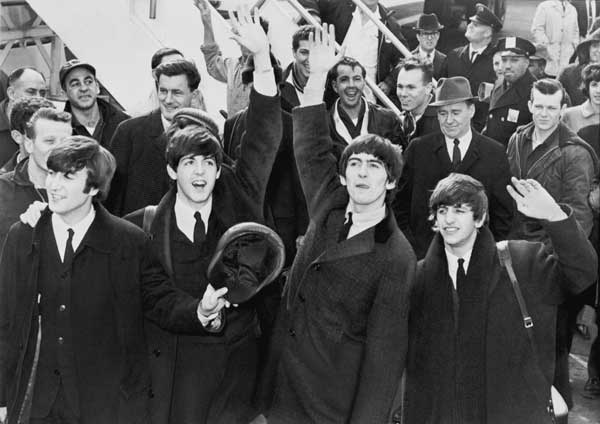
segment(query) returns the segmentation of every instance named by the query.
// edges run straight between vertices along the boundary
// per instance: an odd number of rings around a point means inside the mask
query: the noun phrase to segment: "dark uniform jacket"
[[[6,115],[6,111],[8,103],[8,97],[0,103],[0,164],[3,164],[10,160],[13,155],[19,148],[18,144],[13,140],[10,131],[10,124],[8,116]]]
[[[338,243],[338,238],[349,199],[347,189],[340,185],[336,170],[337,162],[332,154],[325,108],[323,104],[294,110],[294,147],[304,192],[309,200],[310,225],[304,243],[295,260],[283,298],[272,350],[276,361],[277,383],[271,386],[275,398],[268,416],[269,423],[383,423],[387,420],[404,366],[407,343],[407,323],[409,291],[414,277],[415,257],[390,213],[376,226]]]
[[[73,349],[79,385],[80,410],[85,424],[130,423],[148,423],[148,405],[150,390],[150,380],[143,326],[143,312],[156,323],[173,331],[196,333],[205,332],[197,317],[198,300],[174,289],[149,245],[149,240],[142,231],[133,225],[110,214],[100,205],[96,204],[96,217],[74,255],[73,277],[79,276],[84,266],[86,275],[97,284],[110,284],[114,295],[108,305],[100,304],[100,300],[89,294],[88,304],[78,304],[71,309]],[[51,212],[43,213],[35,229],[19,222],[10,229],[0,263],[0,405],[8,405],[8,424],[14,424],[23,401],[25,388],[31,372],[38,331],[38,272],[42,255],[48,254],[40,251],[41,235],[51,230]],[[102,326],[103,314],[111,314],[116,326]]]
[[[322,22],[335,25],[335,37],[337,42],[341,45],[350,26],[356,6],[351,0],[300,0],[300,3],[312,14],[320,17]],[[376,78],[376,84],[384,80],[389,87],[395,87],[396,83],[392,75],[392,71],[403,56],[392,43],[386,40],[379,30],[378,35],[378,56]],[[406,41],[397,22],[383,5],[379,4],[380,15],[382,23],[399,39],[399,41],[406,45]]]
[[[493,69],[493,56],[496,50],[492,44],[488,45],[484,51],[476,57],[472,64],[469,55],[469,44],[452,50],[447,55],[447,77],[463,76],[470,81],[472,96],[477,96],[479,87],[482,82],[494,83],[496,79],[496,75]],[[476,111],[473,121],[473,127],[478,131],[482,130],[486,121],[487,104],[479,101],[475,101]]]
[[[506,186],[510,181],[510,170],[504,147],[495,141],[474,131],[472,141],[464,157],[458,167],[454,171],[446,146],[444,135],[440,133],[432,134],[412,141],[405,153],[405,165],[397,194],[393,204],[394,210],[399,226],[411,243],[418,258],[423,258],[433,237],[432,222],[428,221],[429,211],[429,197],[436,184],[452,172],[457,172],[469,175],[478,180],[484,185],[489,201],[490,226],[496,240],[503,240],[508,234],[514,212],[513,201],[506,190]]]
[[[97,98],[97,101],[101,116],[101,120],[96,127],[94,134],[90,134],[84,125],[78,122],[74,114],[72,114],[72,106],[68,100],[65,104],[64,111],[71,113],[72,115],[72,119],[73,135],[80,135],[94,138],[103,146],[108,148],[111,140],[119,124],[123,121],[130,118],[130,116],[103,99]]]
[[[242,222],[264,222],[263,211],[266,187],[281,137],[281,123],[279,119],[279,97],[269,97],[251,91],[248,113],[248,126],[240,145],[240,157],[233,166],[222,164],[220,177],[216,181],[213,193],[212,211],[208,222],[206,243],[214,242],[213,250],[222,234],[233,225]],[[261,299],[255,299],[225,312],[225,327],[222,333],[193,338],[168,332],[151,323],[146,323],[146,330],[154,395],[152,402],[152,421],[157,424],[168,422],[178,344],[192,341],[199,351],[193,363],[180,363],[177,367],[214,367],[217,361],[203,354],[203,350],[210,354],[212,350],[206,348],[206,344],[224,344],[230,347],[230,353],[239,345],[252,349],[252,343],[241,344],[246,337],[256,339],[258,334],[257,307],[256,302]],[[174,186],[159,203],[150,230],[152,249],[159,257],[163,265],[178,286],[178,276],[173,273],[172,242],[174,237],[172,229],[176,227],[174,211],[176,189]],[[239,385],[246,383],[253,389],[258,366],[257,362],[248,359],[238,364],[228,364],[224,361],[222,373]],[[142,228],[144,210],[142,209],[125,217]],[[205,269],[203,275],[198,276],[198,292],[203,294],[208,283]],[[210,402],[218,403],[228,401],[220,397],[222,393],[211,393]],[[230,422],[237,422],[242,411],[231,411]],[[224,422],[228,422],[226,417],[212,417],[210,422]],[[228,369],[237,369],[237,375],[224,374]],[[199,394],[196,402],[209,402]],[[252,358],[251,350],[240,356]],[[189,405],[190,411],[196,406],[195,402]],[[205,255],[212,256],[210,249]]]
[[[145,206],[157,204],[169,188],[169,180],[166,169],[166,161],[165,157],[166,143],[160,110],[158,109],[148,114],[123,121],[117,128],[109,147],[117,162],[117,167],[106,203],[107,209],[117,216],[122,216]]]
[[[555,247],[555,254],[549,255],[543,244],[517,240],[508,242],[514,269],[529,312],[534,322],[533,330],[539,364],[535,362],[520,310],[506,270],[499,261],[495,242],[490,232],[484,227],[479,231],[466,274],[466,284],[471,290],[463,292],[459,286],[459,331],[455,333],[451,293],[452,289],[443,240],[439,234],[435,236],[424,260],[419,261],[416,286],[411,298],[410,333],[410,351],[407,373],[405,422],[410,423],[436,423],[539,424],[552,422],[546,409],[554,374],[555,339],[557,307],[567,295],[581,292],[596,279],[597,261],[592,247],[567,207],[568,220],[542,223]],[[455,373],[459,372],[476,379],[481,390],[475,393],[464,390],[464,386],[457,386]],[[473,377],[473,363],[478,363],[480,373]],[[464,335],[477,334],[478,344]],[[473,418],[474,405],[481,414]],[[478,310],[477,314],[468,316],[472,310]]]
[[[486,126],[482,133],[483,134],[498,141],[506,146],[512,134],[516,131],[517,127],[530,123],[533,119],[528,107],[528,103],[532,86],[536,79],[528,70],[526,73],[513,84],[506,91],[502,85],[496,86],[492,91]]]

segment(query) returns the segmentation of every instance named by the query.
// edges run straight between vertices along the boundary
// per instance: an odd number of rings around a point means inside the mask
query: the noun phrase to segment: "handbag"
[[[526,304],[524,299],[512,265],[512,261],[507,241],[501,241],[497,243],[498,255],[501,263],[506,269],[519,306],[528,338],[530,342],[535,362],[539,365],[537,350],[533,335],[533,320],[527,310]],[[555,387],[551,386],[547,409],[552,418],[554,423],[568,415],[568,407],[565,401]]]

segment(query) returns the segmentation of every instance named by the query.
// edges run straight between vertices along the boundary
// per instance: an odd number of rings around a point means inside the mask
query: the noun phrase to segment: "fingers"
[[[523,195],[522,197],[511,185],[507,185],[506,187],[508,192],[510,196],[514,199],[518,206],[520,205],[523,199]]]

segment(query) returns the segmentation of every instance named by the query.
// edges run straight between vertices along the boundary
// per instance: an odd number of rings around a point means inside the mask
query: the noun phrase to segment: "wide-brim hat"
[[[582,54],[581,50],[587,48],[589,48],[589,45],[595,42],[600,42],[600,28],[599,28],[587,36],[584,40],[580,42],[576,48],[576,51],[578,55]]]
[[[64,82],[69,73],[73,70],[79,68],[84,68],[90,71],[96,77],[96,70],[94,66],[87,62],[76,59],[72,59],[64,64],[60,69],[59,74],[59,80],[60,84],[64,87]]]
[[[550,56],[547,47],[544,45],[537,45],[536,48],[535,54],[530,56],[529,58],[531,61],[540,60],[544,60],[548,62],[550,58]]]
[[[207,270],[207,278],[215,289],[227,286],[228,292],[224,297],[233,304],[238,304],[249,300],[278,276],[283,268],[285,260],[285,249],[281,238],[271,229],[263,225],[251,221],[234,225],[221,236]]]
[[[430,14],[421,14],[418,19],[417,24],[413,29],[419,31],[438,31],[444,28],[444,26],[440,24],[437,16],[434,12]]]
[[[438,85],[435,91],[435,102],[430,103],[430,106],[442,106],[467,101],[476,100],[479,98],[472,95],[470,84],[468,79],[459,75],[458,77],[442,78],[438,81]]]
[[[506,37],[499,40],[496,46],[496,50],[502,52],[502,56],[530,57],[535,54],[536,50],[535,45],[528,40],[520,37]]]
[[[499,31],[502,27],[502,21],[486,6],[480,3],[476,3],[476,14],[470,17],[469,19],[483,25],[490,26],[495,31]]]

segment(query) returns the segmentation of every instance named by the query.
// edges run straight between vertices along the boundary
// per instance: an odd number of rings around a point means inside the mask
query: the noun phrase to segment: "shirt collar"
[[[433,94],[429,94],[426,100],[422,105],[415,109],[411,112],[416,121],[422,116],[433,98]]]
[[[594,115],[599,113],[595,111],[592,105],[590,100],[588,99],[581,105],[581,109],[582,115],[585,118],[589,118]]]
[[[448,273],[454,285],[455,290],[456,288],[456,281],[458,266],[458,260],[461,258],[455,255],[445,248],[445,252],[447,261],[448,269]],[[472,253],[472,248],[462,258],[464,260],[463,267],[466,275],[468,272],[470,260]]]
[[[169,121],[164,117],[162,113],[160,115],[163,128],[163,131],[165,131],[170,127],[171,123],[170,121]]]
[[[73,225],[69,225],[63,221],[61,217],[55,213],[52,214],[51,221],[52,226],[59,250],[62,256],[64,251],[64,247],[68,238],[68,230],[72,229],[74,233],[71,243],[74,251],[77,249],[94,220],[96,215],[95,207],[92,205],[88,214],[77,223]]]
[[[435,49],[429,53],[425,52],[419,44],[419,55],[424,58],[431,58],[433,59],[435,51]]]
[[[475,53],[480,54],[485,50],[487,46],[482,47],[478,49],[477,50],[473,48],[472,44],[469,44],[469,54],[472,55],[475,51]]]
[[[182,195],[177,191],[174,209],[177,226],[190,241],[193,241],[194,229],[196,222],[194,215],[196,211],[200,212],[206,231],[208,230],[208,223],[212,208],[212,194],[209,198],[205,205],[198,209],[192,208],[186,201],[182,199]]]
[[[458,138],[460,145],[469,145],[472,140],[472,131],[469,127],[469,131],[462,136]],[[454,138],[450,138],[444,135],[445,140],[447,144],[453,144],[454,142]]]
[[[385,203],[379,208],[372,211],[366,212],[361,213],[352,211],[350,203],[347,204],[345,215],[347,221],[349,212],[352,212],[352,219],[353,225],[360,225],[360,224],[377,220],[377,222],[381,221],[385,216],[386,212],[386,208]]]

